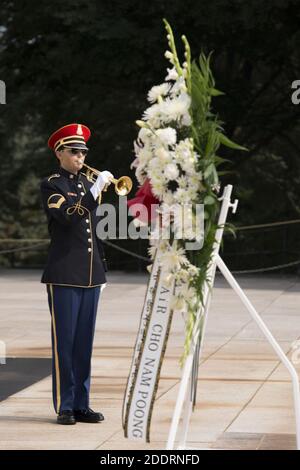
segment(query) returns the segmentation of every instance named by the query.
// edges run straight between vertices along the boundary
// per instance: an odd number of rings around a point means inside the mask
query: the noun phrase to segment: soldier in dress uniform
[[[102,171],[94,184],[87,180],[85,174],[80,171],[88,150],[87,143],[90,136],[89,128],[81,124],[69,124],[59,129],[50,136],[47,144],[55,153],[60,165],[56,173],[44,179],[41,184],[42,201],[48,220],[48,228],[51,239],[47,262],[41,281],[47,285],[49,307],[51,315],[53,364],[53,401],[58,424],[74,424],[78,421],[85,422],[99,422],[104,419],[103,414],[92,410],[89,405],[91,359],[97,308],[101,289],[106,281],[105,272],[107,271],[105,257],[101,241],[96,234],[96,212],[99,194],[109,184],[113,176],[109,171]]]

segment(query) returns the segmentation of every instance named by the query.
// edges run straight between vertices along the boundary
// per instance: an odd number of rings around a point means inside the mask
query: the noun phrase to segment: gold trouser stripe
[[[60,376],[59,363],[57,345],[56,324],[55,320],[54,307],[53,285],[51,284],[50,283],[51,305],[51,314],[53,330],[54,346],[55,369],[56,377],[56,389],[57,413],[59,413],[60,409],[61,402],[60,389]]]

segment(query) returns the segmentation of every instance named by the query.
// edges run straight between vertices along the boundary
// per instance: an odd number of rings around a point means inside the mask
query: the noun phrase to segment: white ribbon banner
[[[125,397],[125,405],[123,411],[123,423],[125,436],[131,439],[149,441],[151,418],[162,362],[166,347],[168,335],[172,319],[171,302],[174,292],[174,280],[168,286],[163,280],[160,274],[159,259],[159,253],[157,253],[154,262],[143,309],[141,319],[131,370],[129,376]]]

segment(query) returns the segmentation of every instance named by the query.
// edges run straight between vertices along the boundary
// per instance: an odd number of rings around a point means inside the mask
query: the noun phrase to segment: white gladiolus
[[[176,97],[179,93],[186,92],[187,92],[187,89],[184,78],[181,76],[180,76],[173,85],[170,91],[170,95],[173,97]]]
[[[174,66],[172,69],[167,68],[168,74],[165,78],[165,81],[173,80],[177,80],[178,78],[178,74]]]
[[[165,50],[165,57],[172,63],[173,63],[174,57],[173,53],[171,53],[171,52],[167,50],[166,52]]]

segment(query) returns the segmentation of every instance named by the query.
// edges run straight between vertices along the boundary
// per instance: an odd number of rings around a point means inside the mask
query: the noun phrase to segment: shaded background
[[[229,0],[142,1],[51,0],[29,1],[1,1],[0,36],[0,79],[6,83],[6,105],[0,105],[0,198],[1,202],[0,239],[36,239],[48,237],[46,219],[42,210],[38,185],[42,178],[56,171],[56,159],[47,147],[48,136],[59,127],[70,122],[83,122],[91,128],[90,152],[87,163],[100,169],[108,169],[118,176],[128,173],[134,180],[134,174],[129,168],[133,158],[133,141],[137,135],[136,121],[147,106],[146,97],[148,89],[164,80],[168,63],[164,57],[167,44],[162,18],[166,17],[172,26],[178,43],[182,33],[188,37],[194,58],[203,50],[206,54],[213,50],[212,67],[217,87],[227,94],[214,100],[214,112],[218,113],[230,138],[249,148],[249,153],[222,149],[221,155],[233,162],[222,169],[231,172],[222,177],[222,184],[234,184],[234,196],[239,198],[238,213],[228,219],[238,226],[244,226],[300,219],[300,107],[291,102],[291,83],[300,77],[300,0]],[[300,224],[291,224],[238,231],[236,240],[229,236],[225,237],[223,256],[232,269],[250,269],[286,263],[300,258]],[[1,266],[40,267],[45,263],[46,245],[38,248],[0,254]],[[106,247],[111,269],[143,270],[148,263]],[[146,257],[147,241],[115,240],[115,244]],[[15,249],[17,244],[1,241],[0,251]],[[117,198],[111,190],[106,196],[106,201],[117,203]]]

